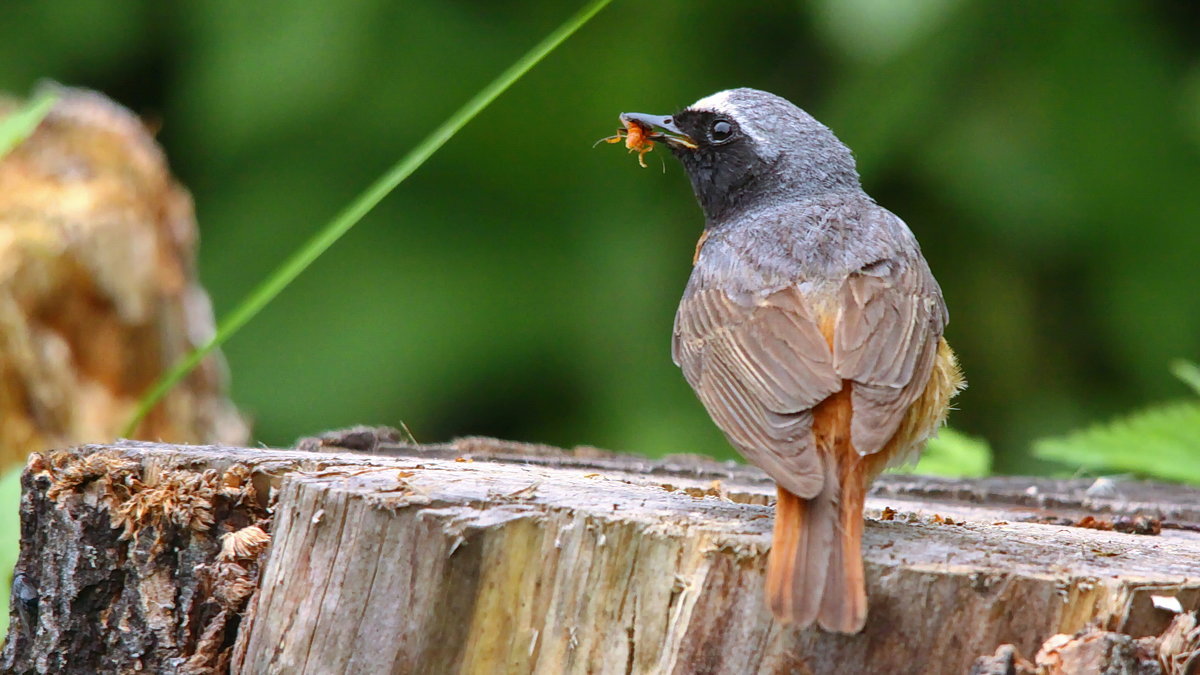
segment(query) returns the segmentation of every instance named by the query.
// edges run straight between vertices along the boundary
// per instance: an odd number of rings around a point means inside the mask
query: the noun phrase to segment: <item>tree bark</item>
[[[863,633],[849,637],[782,626],[772,619],[761,594],[774,486],[756,469],[692,457],[649,460],[583,448],[571,452],[484,439],[421,447],[388,444],[369,434],[307,443],[307,450],[274,450],[124,443],[34,455],[23,479],[22,544],[10,631],[0,666],[16,673],[117,671],[293,673],[748,673],[962,673],[1004,644],[1033,655],[1047,638],[1093,625],[1137,638],[1159,635],[1173,619],[1170,597],[1186,612],[1200,607],[1200,492],[1176,486],[1003,478],[972,481],[899,476],[881,477],[868,502],[864,544],[871,616]],[[336,443],[360,445],[372,452],[340,451]]]

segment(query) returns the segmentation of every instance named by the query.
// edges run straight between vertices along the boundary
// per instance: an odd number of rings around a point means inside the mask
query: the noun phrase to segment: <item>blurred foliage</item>
[[[942,429],[935,438],[930,440],[911,473],[952,477],[982,477],[991,474],[992,452],[986,441],[972,437],[952,429]]]
[[[46,93],[32,99],[19,110],[13,114],[5,115],[0,121],[0,160],[33,132],[55,102],[56,96]]]
[[[592,0],[505,70],[436,128],[386,172],[372,183],[270,274],[238,304],[222,317],[213,336],[201,344],[160,378],[154,386],[143,395],[123,434],[129,438],[158,403],[211,353],[234,335],[270,303],[316,260],[462,129],[530,70],[611,2],[611,0]]]
[[[668,358],[670,323],[702,222],[681,169],[643,171],[622,152],[590,144],[614,129],[619,111],[668,112],[721,88],[750,85],[779,93],[812,111],[856,150],[867,191],[913,226],[943,287],[953,316],[948,331],[972,386],[957,401],[952,425],[989,440],[998,472],[1037,470],[1029,442],[1169,395],[1162,368],[1171,357],[1200,355],[1200,296],[1193,281],[1200,254],[1200,5],[1178,3],[826,0],[768,1],[749,6],[726,3],[616,3],[478,118],[227,346],[236,399],[254,419],[259,440],[275,445],[329,427],[406,420],[422,442],[470,433],[657,453],[693,451],[732,455]],[[163,125],[160,137],[180,178],[194,192],[202,231],[201,270],[220,316],[395,159],[564,17],[562,3],[350,0],[344,3],[117,3],[83,1],[0,4],[0,90],[25,93],[42,77],[101,90]]]
[[[2,517],[0,521],[0,576],[0,587],[7,589],[11,587],[11,577],[19,552],[20,521],[15,517]],[[0,476],[0,513],[9,514],[18,514],[20,499],[20,477],[24,466],[18,466],[9,469]],[[6,635],[9,621],[9,605],[10,593],[0,591],[0,635]]]
[[[1098,472],[1126,472],[1162,479],[1200,483],[1200,408],[1200,399],[1159,404],[1104,424],[1097,424],[1061,437],[1044,439],[1035,443],[1034,452],[1039,457]],[[1200,368],[1189,362],[1177,362],[1172,370],[1200,396]]]
[[[1180,359],[1173,362],[1171,366],[1171,372],[1186,385],[1192,389],[1200,397],[1200,368],[1197,364],[1183,359]]]

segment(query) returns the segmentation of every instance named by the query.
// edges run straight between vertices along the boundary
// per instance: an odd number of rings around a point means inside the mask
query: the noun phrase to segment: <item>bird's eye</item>
[[[733,136],[734,129],[732,124],[726,120],[717,120],[711,126],[709,134],[711,141],[715,143],[722,143],[730,140]]]

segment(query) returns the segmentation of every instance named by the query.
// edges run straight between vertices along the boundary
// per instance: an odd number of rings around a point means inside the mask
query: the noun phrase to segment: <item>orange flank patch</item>
[[[709,236],[709,230],[705,229],[697,242],[694,253],[692,264],[695,265],[698,261],[702,249]]]
[[[948,413],[950,400],[965,384],[956,357],[944,338],[940,338],[936,357],[929,381],[922,393],[909,408],[895,434],[879,454],[884,461],[877,464],[868,476],[873,477],[885,468],[887,462],[902,463],[914,459],[917,452],[944,422]]]

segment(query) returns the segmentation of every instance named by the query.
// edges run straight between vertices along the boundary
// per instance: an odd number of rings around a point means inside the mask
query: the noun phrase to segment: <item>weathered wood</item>
[[[571,453],[483,439],[465,439],[455,444],[420,448],[371,442],[370,454],[308,444],[312,451],[144,445],[89,446],[34,460],[25,478],[22,555],[17,570],[37,594],[32,620],[15,611],[2,666],[13,672],[92,672],[99,663],[122,669],[222,668],[255,673],[419,672],[668,673],[826,672],[961,673],[1006,642],[1031,655],[1053,634],[1077,632],[1091,622],[1136,637],[1160,634],[1175,615],[1153,605],[1152,596],[1175,596],[1186,611],[1200,607],[1200,537],[1196,490],[1124,482],[1086,493],[1092,481],[954,481],[885,475],[869,501],[864,545],[871,613],[864,633],[852,637],[790,629],[773,622],[762,600],[762,577],[771,521],[772,484],[752,468],[689,457],[653,461],[584,449]],[[212,521],[143,516],[137,536],[123,542],[112,526],[144,490],[109,494],[106,482],[148,485],[164,474],[182,481],[186,473],[219,487],[226,475],[242,477],[240,494],[210,497]],[[272,534],[270,553],[218,560],[219,535],[257,524]],[[1168,525],[1153,537],[1021,520],[1078,519],[1084,514],[1096,527],[1124,516],[1153,516]],[[120,463],[119,480],[68,478],[97,457]],[[194,571],[223,563],[224,576]],[[258,580],[256,594],[229,592]]]
[[[32,455],[22,478],[21,551],[14,577],[10,628],[0,666],[6,672],[70,673],[207,671],[229,661],[221,643],[233,641],[245,603],[257,586],[257,550],[252,542],[245,556],[235,549],[223,556],[222,535],[266,524],[266,493],[257,488],[247,465],[220,460],[218,454],[200,458],[157,450],[166,446],[146,446],[134,452],[91,446],[72,451]]]
[[[1001,645],[993,655],[980,657],[971,668],[970,675],[1085,675],[1096,674],[1129,675],[1194,675],[1200,671],[1200,630],[1195,613],[1178,614],[1162,636],[1135,638],[1123,633],[1105,630],[1092,625],[1072,635],[1058,634],[1047,639],[1032,660],[1025,659],[1012,644]]]

